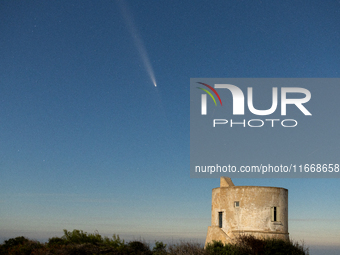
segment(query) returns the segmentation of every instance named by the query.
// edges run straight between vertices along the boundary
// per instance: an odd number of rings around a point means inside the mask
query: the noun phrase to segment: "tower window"
[[[222,222],[223,216],[223,212],[219,212],[219,227],[222,228]]]
[[[278,207],[271,207],[271,219],[274,223],[275,222],[279,221],[279,214]]]
[[[235,209],[236,208],[239,207],[239,201],[235,201],[234,204]]]

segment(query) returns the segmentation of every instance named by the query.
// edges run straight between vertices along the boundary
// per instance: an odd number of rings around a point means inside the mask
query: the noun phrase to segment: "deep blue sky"
[[[104,235],[119,234],[127,239],[140,237],[150,240],[177,240],[181,238],[204,240],[210,221],[211,189],[220,185],[217,179],[189,179],[189,79],[200,77],[339,77],[340,57],[340,1],[158,1],[125,1],[137,33],[133,35],[117,1],[1,1],[0,8],[0,239],[21,235],[41,239],[62,234],[62,229],[80,229],[90,232],[97,230]],[[289,230],[292,238],[305,241],[307,245],[340,245],[340,218],[336,210],[340,210],[339,181],[330,179],[315,180],[307,179],[235,179],[235,185],[258,185],[279,186],[289,188]],[[152,84],[135,43],[136,36],[142,40],[157,79],[157,88]],[[330,118],[338,118],[335,109]],[[335,141],[340,137],[331,132]]]

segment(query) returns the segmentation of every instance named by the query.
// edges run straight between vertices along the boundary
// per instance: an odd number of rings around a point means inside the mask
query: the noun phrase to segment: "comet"
[[[132,38],[140,56],[146,70],[149,76],[151,81],[156,88],[158,86],[157,85],[153,69],[148,55],[142,39],[134,23],[133,17],[126,3],[122,0],[117,1],[120,7],[122,14],[123,17],[128,28]]]

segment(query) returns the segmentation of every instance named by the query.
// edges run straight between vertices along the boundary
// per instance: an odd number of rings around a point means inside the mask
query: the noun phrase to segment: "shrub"
[[[47,244],[49,246],[64,245],[66,244],[66,242],[63,238],[57,237],[51,237],[53,238],[49,238],[49,240]]]
[[[26,238],[22,236],[18,237],[9,239],[6,241],[4,241],[4,245],[3,246],[7,248],[15,246],[25,244],[23,243],[29,242],[29,239]]]
[[[113,234],[112,239],[108,238],[109,237],[104,237],[103,242],[103,244],[105,244],[118,249],[124,248],[126,246],[125,241],[120,239],[119,235],[117,235]]]
[[[243,254],[255,255],[264,254],[266,240],[269,240],[267,239],[256,238],[255,236],[251,235],[242,235],[237,238],[236,243],[240,253]]]
[[[304,246],[299,244],[292,241],[286,241],[274,239],[266,239],[265,248],[264,247],[265,253],[263,254],[268,255],[272,254],[281,255],[287,255],[285,254],[294,255],[308,255],[309,253],[308,248],[304,248]]]
[[[225,244],[220,241],[213,241],[213,243],[211,243],[207,244],[206,249],[207,254],[212,255],[226,255],[224,254],[233,255],[247,255],[249,254],[245,248],[240,246],[241,245],[233,244]]]
[[[278,239],[267,239],[257,238],[251,235],[240,235],[236,240],[235,244],[224,244],[220,241],[214,241],[206,246],[206,250],[208,254],[215,255],[272,255],[309,255],[308,249],[305,249],[303,245],[300,245],[291,241],[286,241]]]
[[[169,245],[169,246],[167,250],[170,255],[197,255],[205,255],[206,253],[206,252],[202,246],[202,245],[198,243],[182,242],[179,244],[175,244]]]
[[[154,255],[163,255],[167,254],[166,250],[166,246],[168,245],[164,244],[162,243],[164,242],[159,242],[157,241],[156,240],[155,245],[152,251]]]
[[[43,247],[43,245],[36,241],[32,241],[22,236],[14,238],[12,238],[6,241],[4,241],[4,243],[0,248],[0,253],[4,255],[29,255],[33,253],[36,250]]]
[[[133,254],[147,255],[151,255],[153,253],[150,250],[149,246],[145,243],[138,241],[132,241],[130,242],[129,242],[127,246],[128,246],[128,250]]]
[[[62,238],[66,243],[81,244],[91,243],[92,244],[103,243],[103,239],[99,233],[89,234],[86,233],[88,232],[84,232],[81,230],[76,230],[76,229],[71,232],[70,232],[65,229],[64,230],[64,235]]]

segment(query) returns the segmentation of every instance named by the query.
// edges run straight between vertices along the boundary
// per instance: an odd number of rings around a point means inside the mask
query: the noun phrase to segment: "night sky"
[[[156,240],[175,241],[182,239],[204,241],[211,218],[211,189],[219,186],[219,179],[190,179],[189,111],[190,101],[189,90],[190,78],[206,77],[241,78],[332,78],[339,77],[340,57],[340,1],[233,1],[46,1],[4,1],[0,2],[0,241],[22,235],[40,240],[62,235],[62,230],[80,229],[91,233],[97,230],[103,235],[119,234],[124,239],[142,238],[152,241]],[[235,185],[276,186],[289,189],[289,236],[297,241],[303,240],[314,255],[327,246],[327,254],[338,254],[340,250],[340,218],[339,179],[233,179]],[[311,127],[309,131],[330,141],[328,150],[339,151],[339,131]],[[330,122],[338,119],[337,109],[328,112]],[[335,99],[340,93],[340,87],[333,90]]]

